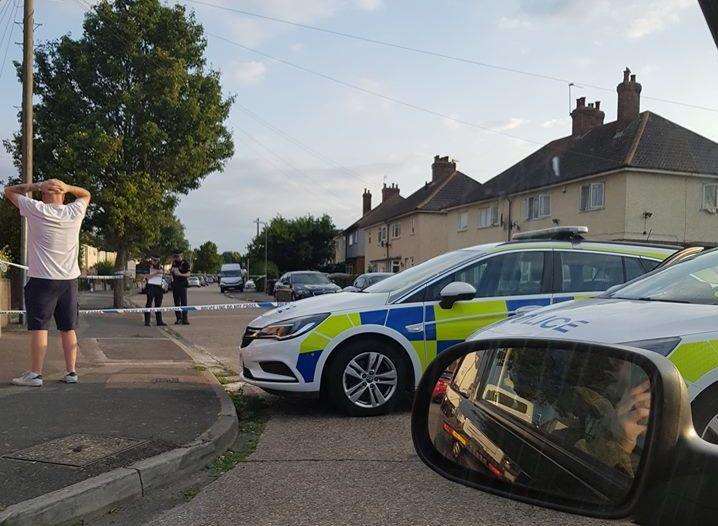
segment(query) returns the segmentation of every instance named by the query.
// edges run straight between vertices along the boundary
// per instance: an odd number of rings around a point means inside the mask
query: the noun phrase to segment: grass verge
[[[239,430],[237,439],[230,449],[214,461],[210,468],[213,475],[218,476],[232,469],[236,464],[245,460],[255,450],[268,418],[268,409],[266,401],[263,397],[245,395],[241,390],[236,393],[230,395],[235,406],[239,421]]]

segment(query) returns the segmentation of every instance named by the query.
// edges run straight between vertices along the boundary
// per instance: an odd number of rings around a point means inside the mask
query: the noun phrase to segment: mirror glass
[[[529,490],[537,490],[560,499],[580,502],[582,507],[618,505],[626,501],[641,465],[649,423],[652,394],[649,377],[641,367],[629,361],[608,357],[604,351],[567,350],[526,347],[512,347],[473,352],[457,360],[442,373],[434,388],[428,414],[429,437],[439,454],[449,460],[461,477],[479,484],[500,481],[508,491],[525,494]]]

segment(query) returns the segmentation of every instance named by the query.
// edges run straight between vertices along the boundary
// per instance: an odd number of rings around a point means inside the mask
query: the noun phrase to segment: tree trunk
[[[115,273],[122,272],[123,274],[122,279],[113,280],[114,298],[114,308],[124,308],[124,297],[126,276],[124,274],[127,262],[127,250],[123,247],[118,249],[115,264]]]

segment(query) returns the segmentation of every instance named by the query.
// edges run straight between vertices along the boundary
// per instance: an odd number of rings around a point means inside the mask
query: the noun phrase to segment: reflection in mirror
[[[480,483],[488,477],[508,484],[511,492],[520,493],[533,488],[562,499],[578,500],[588,505],[612,506],[624,503],[637,476],[644,449],[652,396],[649,378],[641,367],[629,361],[608,357],[605,353],[542,348],[512,347],[473,352],[459,359],[448,367],[439,378],[433,391],[428,420],[430,439],[439,453],[461,467],[467,479]]]

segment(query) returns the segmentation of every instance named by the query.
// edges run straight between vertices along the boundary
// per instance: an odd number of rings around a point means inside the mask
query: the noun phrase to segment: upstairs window
[[[702,204],[701,209],[715,214],[718,210],[718,184],[714,183],[707,183],[703,185]]]
[[[525,199],[525,219],[530,220],[545,218],[550,216],[550,194],[546,193],[542,193]]]
[[[380,246],[384,244],[387,240],[387,227],[385,226],[381,226],[378,232],[378,243]]]
[[[391,232],[392,238],[399,238],[401,235],[401,225],[398,221],[397,223],[393,223],[391,226]]]
[[[352,232],[349,236],[349,243],[348,241],[349,246],[353,246],[356,242],[356,233]]]
[[[478,214],[478,228],[485,228],[499,225],[499,219],[498,204],[494,204],[494,205],[487,207],[479,209]]]
[[[463,231],[467,230],[468,226],[468,212],[462,212],[458,214],[457,223],[457,230],[459,231]]]
[[[410,234],[413,235],[415,234],[415,219],[413,216],[411,219],[411,223]]]
[[[604,182],[595,183],[585,184],[581,186],[579,209],[581,211],[590,211],[604,208],[605,202]]]

